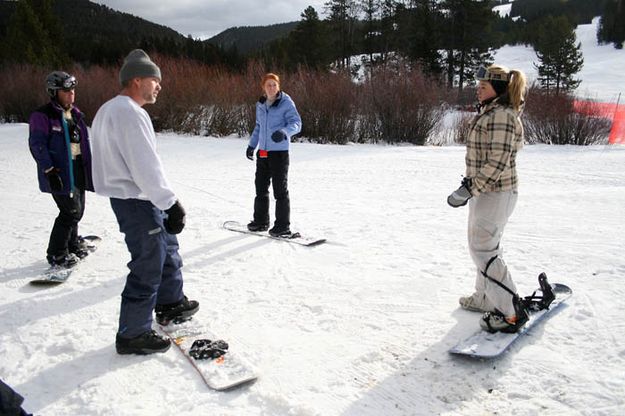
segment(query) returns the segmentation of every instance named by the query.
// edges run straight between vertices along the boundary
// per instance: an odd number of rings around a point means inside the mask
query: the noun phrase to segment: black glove
[[[271,138],[274,142],[278,143],[286,139],[286,134],[281,130],[277,130],[272,133]]]
[[[253,161],[254,159],[254,158],[253,154],[255,149],[253,147],[249,146],[248,146],[246,150],[246,156],[248,159]]]
[[[59,174],[60,169],[56,168],[53,168],[48,171],[45,174],[47,178],[49,185],[50,189],[55,192],[63,191],[63,183],[61,178]]]
[[[164,212],[169,215],[164,219],[164,226],[167,232],[171,234],[179,234],[183,229],[185,225],[186,213],[184,209],[178,200],[168,209]]]
[[[447,201],[449,205],[455,208],[466,205],[468,201],[472,196],[470,189],[472,184],[471,178],[464,177],[462,181],[461,186],[451,194],[448,196]]]

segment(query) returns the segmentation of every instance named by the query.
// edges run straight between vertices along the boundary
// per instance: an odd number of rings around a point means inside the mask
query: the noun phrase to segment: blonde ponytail
[[[513,108],[517,111],[520,111],[524,101],[524,97],[526,90],[526,85],[527,83],[525,74],[519,70],[510,70],[510,78],[508,88],[508,92],[509,98]]]

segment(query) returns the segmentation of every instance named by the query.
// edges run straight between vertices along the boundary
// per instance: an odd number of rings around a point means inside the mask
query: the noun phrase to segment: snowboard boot
[[[502,313],[496,309],[494,312],[485,312],[480,321],[480,326],[485,330],[492,333],[496,332],[515,333],[524,325],[529,321],[529,315],[527,310],[517,296],[514,296],[513,301],[516,316],[506,318],[503,313]]]
[[[74,244],[70,244],[69,251],[77,256],[81,260],[88,256],[92,252],[98,247],[88,239],[81,237],[83,236],[79,236]]]
[[[185,295],[182,301],[170,304],[157,304],[155,308],[157,322],[162,325],[167,325],[171,322],[177,323],[190,319],[199,309],[199,302],[192,300],[190,301]]]
[[[253,221],[248,224],[247,223],[247,228],[249,231],[256,232],[260,232],[268,230],[269,226],[267,223],[262,223],[254,221]]]
[[[70,249],[69,251],[81,260],[88,256],[90,254],[89,250],[78,247],[76,248]]]
[[[63,254],[56,256],[47,255],[47,259],[48,263],[52,266],[57,266],[63,268],[72,268],[78,263],[80,259],[73,253],[66,253],[68,254]]]
[[[165,352],[169,349],[171,344],[170,340],[160,335],[153,330],[149,330],[138,336],[133,338],[126,338],[117,334],[116,339],[116,350],[118,354],[133,354],[146,355],[148,354]]]
[[[292,234],[288,226],[284,226],[274,225],[274,227],[269,230],[269,234],[274,237],[278,237],[285,238],[290,237]]]
[[[491,303],[486,297],[484,293],[475,292],[471,296],[459,298],[459,303],[462,309],[474,312],[485,312],[494,311],[494,307]]]

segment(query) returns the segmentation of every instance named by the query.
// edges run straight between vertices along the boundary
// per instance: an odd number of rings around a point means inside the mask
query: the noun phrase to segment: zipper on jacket
[[[69,134],[68,125],[66,119],[62,113],[61,116],[63,127],[66,146],[68,152],[69,168],[70,186],[69,193],[70,199],[73,195],[74,181],[73,166],[73,162]]]

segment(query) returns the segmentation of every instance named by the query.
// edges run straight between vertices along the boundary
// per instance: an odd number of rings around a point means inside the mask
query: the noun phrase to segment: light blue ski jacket
[[[261,150],[272,151],[288,151],[290,143],[291,137],[301,132],[302,124],[301,118],[291,97],[280,90],[276,99],[272,105],[268,107],[266,104],[266,97],[262,96],[256,104],[256,124],[249,141],[249,146],[253,148],[257,147]],[[272,134],[280,129],[285,135],[284,140],[277,142],[272,139]]]

